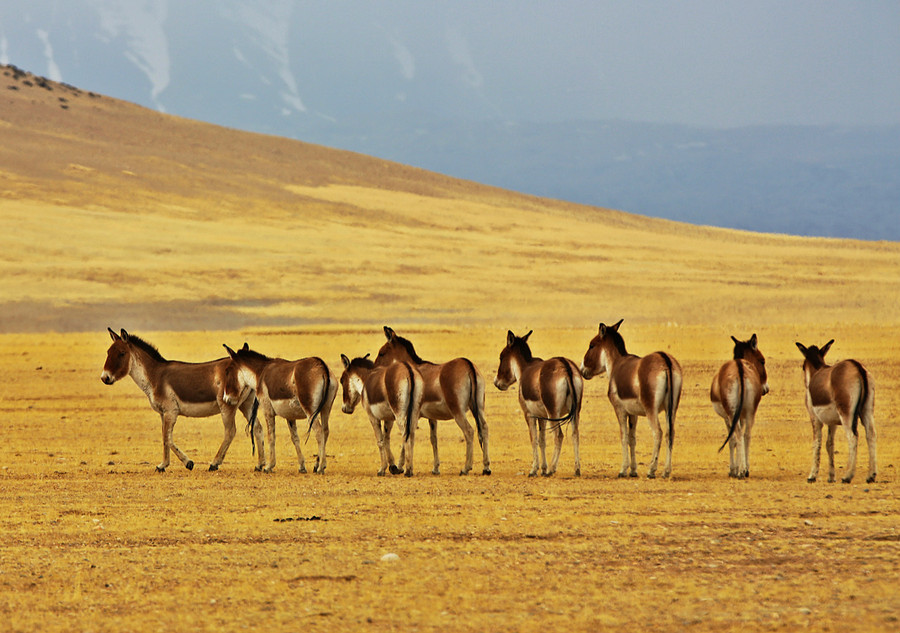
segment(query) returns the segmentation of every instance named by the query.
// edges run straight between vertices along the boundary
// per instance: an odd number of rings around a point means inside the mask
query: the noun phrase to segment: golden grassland
[[[900,406],[897,357],[872,350],[869,338],[842,329],[835,353],[863,349],[875,378],[880,470],[876,484],[864,484],[867,453],[862,447],[857,477],[850,485],[805,482],[812,443],[802,399],[800,356],[779,353],[776,334],[760,331],[773,391],[762,402],[754,437],[750,481],[728,480],[726,453],[716,453],[726,429],[708,404],[708,381],[731,346],[713,327],[679,337],[667,326],[622,326],[633,351],[643,352],[659,341],[682,361],[687,380],[677,423],[673,480],[646,480],[650,435],[646,422],[637,431],[641,479],[616,480],[620,457],[617,428],[602,378],[587,382],[582,425],[583,477],[574,479],[569,430],[555,477],[529,479],[530,448],[514,391],[487,393],[493,475],[458,477],[465,447],[453,422],[439,424],[442,476],[432,476],[426,424],[418,428],[415,477],[376,478],[377,454],[370,425],[361,410],[348,417],[334,407],[326,475],[299,474],[283,421],[278,423],[278,467],[272,475],[255,474],[248,439],[239,432],[219,473],[204,470],[222,438],[220,421],[180,419],[174,439],[198,465],[189,472],[176,461],[163,476],[153,472],[160,455],[159,421],[130,378],[109,388],[98,380],[109,338],[105,333],[2,336],[3,413],[8,422],[0,482],[3,534],[0,603],[11,630],[237,630],[262,626],[288,631],[308,626],[344,630],[536,630],[559,625],[571,630],[641,629],[668,630],[896,630],[900,606],[896,582],[900,549],[898,482],[900,448],[889,412]],[[221,343],[249,341],[258,349],[291,357],[319,354],[337,369],[339,354],[376,350],[384,335],[375,329],[352,331],[145,333],[168,356],[197,361],[215,354]],[[505,333],[480,328],[460,331],[426,329],[406,331],[424,357],[442,360],[464,349],[490,378]],[[594,330],[538,330],[532,337],[535,354],[580,357]],[[838,436],[838,477],[844,469],[845,441]],[[396,562],[381,562],[387,552],[400,556]],[[719,339],[712,355],[707,341]]]
[[[899,446],[893,413],[900,404],[900,244],[795,238],[696,227],[513,194],[354,154],[208,126],[0,69],[0,407],[7,421],[0,473],[0,609],[10,631],[299,629],[460,631],[599,630],[896,630],[900,619]],[[219,420],[179,420],[174,439],[198,465],[155,474],[161,451],[160,422],[130,378],[109,388],[98,381],[112,326],[144,336],[168,357],[197,362],[222,355],[222,342],[289,358],[319,355],[337,372],[341,356],[377,352],[385,323],[413,341],[423,358],[439,361],[465,354],[492,380],[508,327],[521,334],[531,328],[534,354],[580,359],[598,323],[621,319],[629,352],[671,351],[686,370],[672,480],[618,480],[619,435],[602,377],[587,383],[582,424],[582,478],[574,478],[569,430],[556,477],[529,479],[530,448],[514,390],[486,394],[494,475],[457,477],[465,445],[452,421],[439,425],[442,475],[432,477],[427,425],[419,425],[415,478],[376,478],[377,454],[370,425],[361,411],[347,417],[334,407],[326,476],[299,475],[284,423],[279,421],[278,468],[270,476],[254,472],[248,439],[240,432],[219,473],[204,470],[222,439]],[[867,453],[863,446],[853,484],[806,484],[811,444],[796,341],[820,345],[832,337],[834,358],[859,358],[875,376],[880,468],[876,484],[865,484]],[[716,452],[726,432],[708,402],[709,382],[731,351],[729,334],[745,338],[756,331],[767,359],[772,392],[763,399],[753,440],[750,481],[727,479],[727,454]],[[651,434],[642,420],[638,433],[639,473],[645,474]],[[838,436],[838,477],[845,466],[846,445]]]

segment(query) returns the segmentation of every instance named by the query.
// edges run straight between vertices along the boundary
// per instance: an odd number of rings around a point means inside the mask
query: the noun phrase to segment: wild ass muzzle
[[[599,324],[599,333],[591,340],[581,367],[581,374],[587,379],[606,373],[609,377],[608,397],[614,409],[619,423],[622,448],[622,464],[618,477],[636,477],[635,437],[637,417],[646,415],[655,441],[647,478],[654,478],[657,472],[659,455],[663,433],[659,420],[659,414],[665,410],[667,418],[667,454],[663,477],[671,476],[676,411],[679,405],[682,385],[682,370],[676,359],[666,352],[658,351],[643,357],[627,353],[623,339],[618,330],[623,320],[611,326]]]
[[[764,356],[758,347],[757,335],[754,333],[748,341],[740,341],[733,336],[731,338],[734,343],[733,359],[723,364],[713,379],[710,390],[710,398],[715,412],[724,419],[727,431],[727,436],[719,451],[729,445],[729,477],[744,478],[749,477],[749,459],[751,434],[760,400],[769,390]]]
[[[360,400],[373,428],[380,454],[381,464],[377,474],[382,477],[388,470],[393,474],[405,473],[408,477],[413,475],[413,453],[415,430],[423,400],[424,382],[420,372],[410,363],[398,362],[379,368],[366,356],[352,360],[341,354],[344,370],[340,378],[343,394],[343,413],[352,414]],[[390,446],[390,433],[396,421],[403,434],[402,464],[397,468]]]
[[[833,338],[821,348],[814,346],[806,347],[797,341],[797,346],[804,357],[803,370],[806,390],[805,399],[812,426],[814,440],[813,444],[812,467],[808,479],[809,483],[816,482],[820,461],[823,425],[829,426],[826,444],[829,460],[829,482],[835,481],[834,438],[837,426],[843,426],[848,444],[848,461],[842,483],[851,483],[855,473],[858,443],[858,424],[860,420],[865,429],[869,456],[869,473],[866,480],[868,484],[875,481],[877,472],[876,457],[876,433],[874,421],[874,380],[861,363],[851,359],[841,361],[832,366],[827,364],[824,358],[834,342]]]
[[[276,464],[275,437],[275,417],[280,416],[286,419],[293,444],[297,454],[300,473],[307,473],[296,422],[304,417],[307,421],[307,438],[315,427],[318,450],[313,472],[323,475],[327,464],[326,445],[329,434],[329,418],[338,389],[337,379],[322,359],[317,357],[289,360],[269,357],[251,350],[246,343],[237,352],[224,345],[232,361],[226,368],[226,385],[234,383],[248,387],[256,392],[267,428],[268,460],[264,459],[264,448],[261,425],[254,425],[252,429],[258,446],[258,470],[271,473]]]
[[[497,388],[505,391],[518,381],[519,387],[518,399],[529,431],[533,459],[529,477],[536,476],[540,460],[541,474],[549,477],[557,471],[564,435],[563,427],[570,422],[575,463],[574,476],[581,476],[579,441],[580,415],[582,403],[583,381],[574,362],[561,356],[545,360],[533,356],[527,341],[532,331],[519,338],[512,331],[508,331],[506,347],[501,351],[499,368],[494,383]],[[554,455],[548,467],[546,456],[546,431],[548,422],[556,435]]]
[[[110,385],[129,375],[148,398],[152,409],[162,416],[163,459],[156,469],[161,473],[170,465],[170,448],[190,471],[195,465],[173,442],[173,431],[178,415],[197,418],[207,417],[221,413],[224,429],[223,441],[209,467],[211,471],[218,470],[235,435],[235,416],[238,409],[250,421],[255,419],[257,403],[254,391],[247,387],[227,403],[223,397],[224,371],[230,360],[226,358],[200,363],[190,363],[166,360],[153,345],[122,329],[120,335],[108,328],[113,343],[108,350],[101,377],[103,383]]]
[[[420,358],[409,340],[398,335],[390,327],[384,326],[384,331],[387,341],[377,353],[375,367],[383,367],[395,362],[406,362],[414,365],[420,372],[424,381],[424,392],[420,415],[428,420],[434,460],[432,474],[440,474],[440,464],[437,441],[437,420],[455,420],[463,434],[466,444],[466,459],[460,475],[466,475],[472,470],[475,432],[467,419],[467,410],[472,412],[483,457],[483,475],[491,475],[488,445],[488,425],[484,417],[485,389],[484,378],[471,361],[465,358],[457,358],[439,365]]]

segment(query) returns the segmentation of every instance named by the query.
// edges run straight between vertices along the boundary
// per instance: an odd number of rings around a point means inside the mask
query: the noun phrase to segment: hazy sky
[[[3,0],[0,10],[0,60],[76,84],[71,61],[52,54],[84,24],[78,14],[101,10],[108,15],[126,6],[133,20],[147,20],[143,34],[141,24],[126,26],[147,45],[158,48],[134,63],[167,79],[174,69],[159,67],[173,58],[165,48],[167,30],[196,32],[199,37],[218,37],[202,29],[203,13],[213,7],[247,17],[246,4],[261,9],[260,31],[271,34],[271,46],[285,50],[281,75],[291,82],[296,105],[313,104],[332,80],[335,92],[365,70],[366,42],[375,37],[392,45],[396,76],[413,84],[435,67],[427,60],[438,47],[448,54],[481,100],[482,111],[513,120],[620,119],[716,126],[780,123],[811,124],[900,124],[900,1],[896,0],[683,0],[670,2],[639,0],[490,0],[340,0],[318,1],[264,0]],[[310,65],[322,69],[314,86],[306,82]],[[164,87],[157,85],[153,97],[161,108],[165,100]],[[117,95],[113,77],[110,86],[81,86]],[[194,26],[171,23],[187,13],[194,18]],[[117,23],[106,18],[106,31]]]

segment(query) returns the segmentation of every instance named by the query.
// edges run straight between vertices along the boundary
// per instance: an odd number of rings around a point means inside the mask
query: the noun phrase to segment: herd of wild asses
[[[436,421],[454,419],[465,437],[466,456],[461,475],[472,471],[476,432],[483,459],[483,474],[490,475],[489,429],[485,414],[485,379],[474,364],[464,357],[437,364],[420,359],[411,342],[384,326],[386,340],[375,358],[342,356],[343,372],[338,381],[324,360],[315,357],[293,360],[266,357],[245,345],[236,351],[225,345],[229,356],[200,364],[166,360],[152,344],[125,331],[108,330],[112,340],[100,379],[109,386],[129,374],[162,418],[163,458],[156,469],[163,472],[170,464],[170,450],[191,470],[194,464],[173,442],[173,429],[178,416],[205,417],[221,413],[225,437],[209,468],[218,470],[235,435],[235,419],[238,409],[247,419],[258,458],[257,470],[270,471],[275,467],[275,416],[285,417],[297,453],[300,472],[307,472],[296,421],[304,418],[307,437],[315,430],[318,449],[313,472],[325,473],[329,419],[340,381],[343,394],[342,412],[351,414],[360,402],[373,427],[380,455],[379,476],[386,473],[412,475],[415,432],[420,417],[429,420],[434,475],[439,473]],[[653,449],[647,477],[656,477],[662,438],[667,448],[662,477],[671,475],[676,415],[681,397],[682,367],[672,355],[659,351],[640,357],[627,353],[619,322],[609,326],[601,323],[580,364],[561,356],[544,360],[533,355],[527,342],[532,332],[519,337],[509,330],[494,383],[502,391],[518,382],[518,399],[528,428],[532,451],[531,475],[556,473],[566,426],[571,430],[576,476],[580,476],[579,431],[584,381],[606,373],[609,381],[608,395],[620,427],[622,462],[618,477],[636,477],[635,432],[639,415],[647,418],[653,433]],[[834,439],[837,426],[844,428],[849,448],[844,483],[852,481],[856,465],[859,421],[865,429],[869,455],[868,483],[876,478],[876,436],[873,418],[873,379],[860,362],[848,359],[831,366],[824,359],[834,340],[821,347],[796,344],[804,358],[805,398],[815,437],[809,483],[818,478],[823,425],[828,429],[829,482],[835,480]],[[749,447],[757,406],[768,388],[765,360],[754,333],[747,342],[734,339],[734,358],[724,363],[711,381],[710,398],[714,410],[725,420],[729,450],[729,477],[749,477]],[[390,437],[395,421],[403,438],[399,461],[392,454]],[[555,436],[555,447],[549,465],[546,456],[547,430]],[[267,426],[266,439],[256,417],[260,410]],[[467,417],[470,412],[475,423],[474,430]],[[666,424],[659,423],[664,411]]]

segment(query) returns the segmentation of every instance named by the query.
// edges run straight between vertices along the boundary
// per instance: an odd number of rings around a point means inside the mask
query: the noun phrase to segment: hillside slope
[[[0,66],[0,251],[0,331],[93,330],[110,325],[142,329],[198,329],[315,324],[487,324],[518,329],[545,324],[566,326],[618,319],[729,324],[847,322],[891,324],[900,321],[896,307],[900,293],[900,244],[793,238],[705,228],[519,195],[359,155],[283,139],[236,131],[169,116]]]

